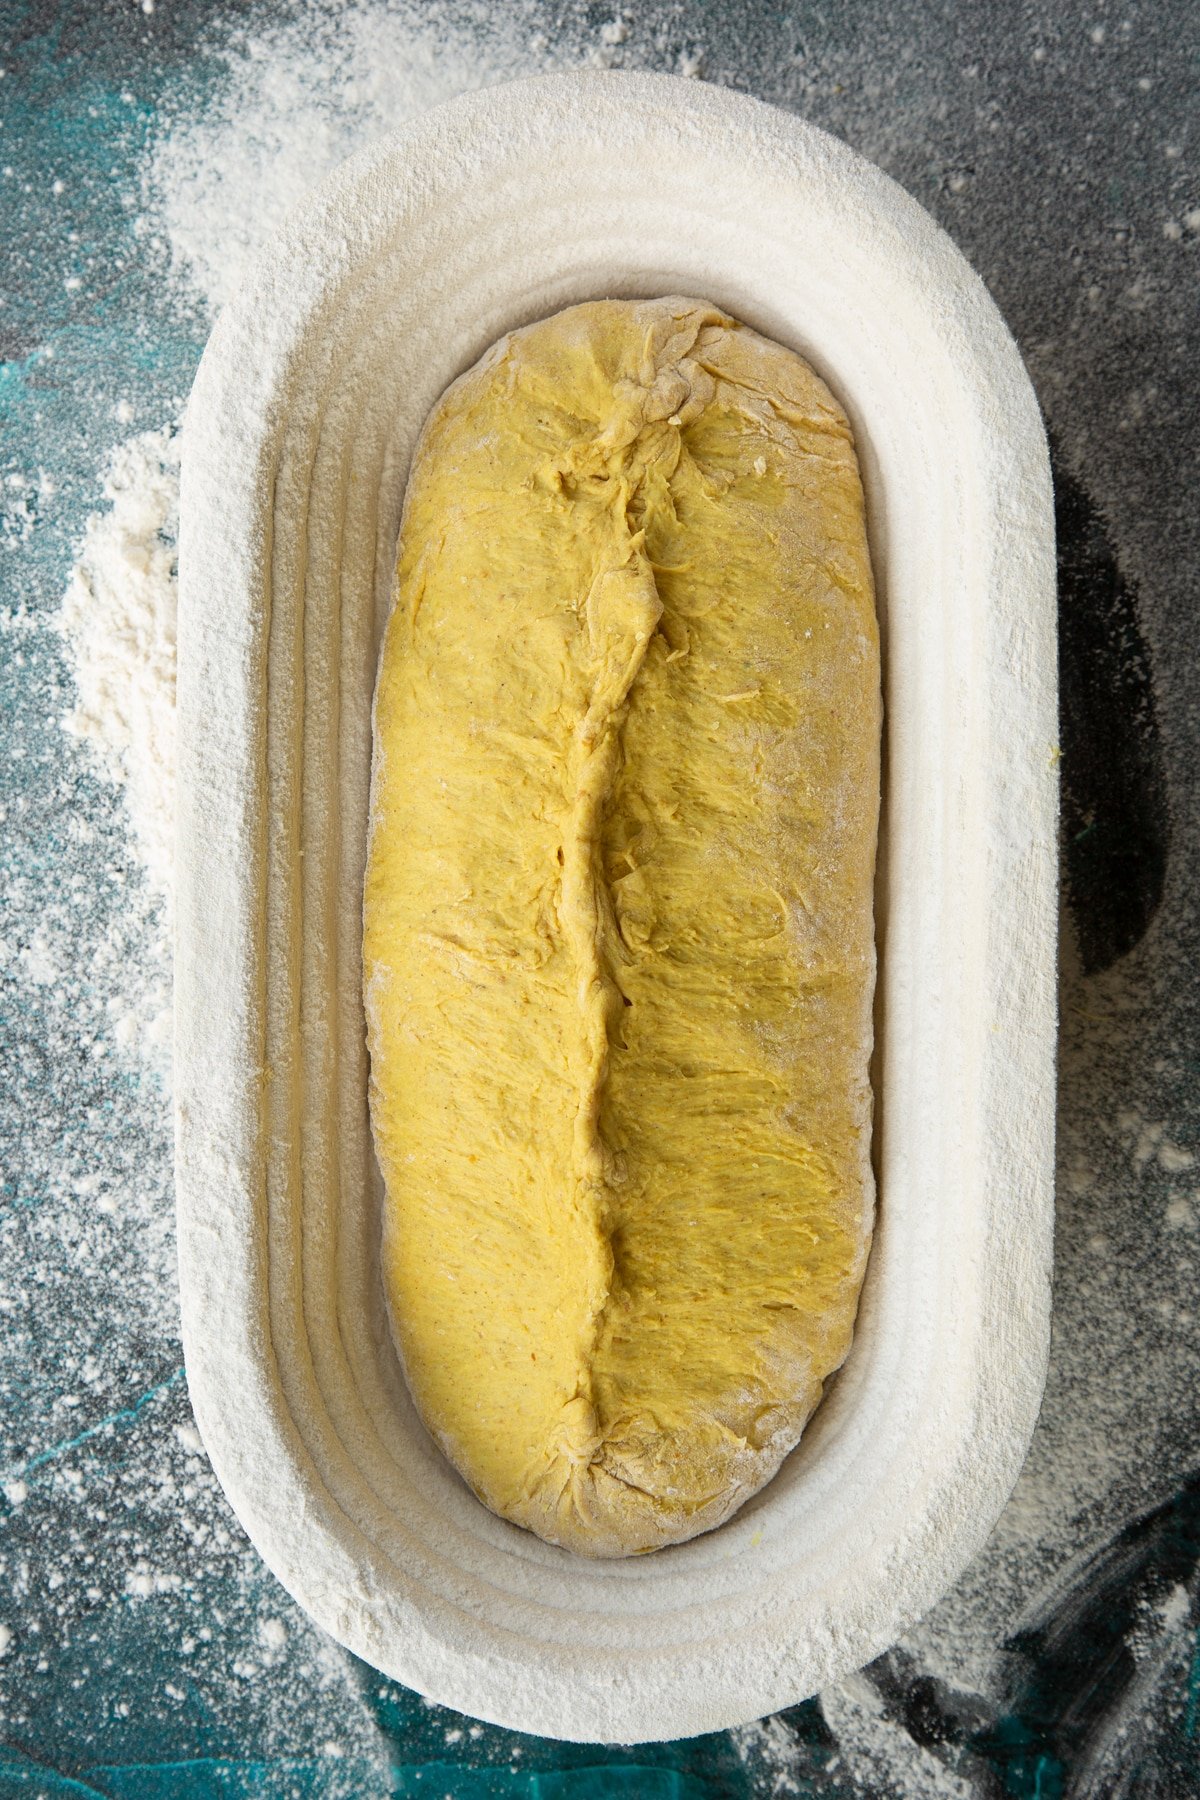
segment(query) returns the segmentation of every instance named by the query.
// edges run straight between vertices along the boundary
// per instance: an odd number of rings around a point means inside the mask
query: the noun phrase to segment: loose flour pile
[[[62,628],[70,645],[79,700],[64,722],[68,730],[92,744],[104,772],[123,788],[138,849],[150,886],[170,917],[173,881],[176,608],[179,459],[175,432],[169,427],[132,438],[114,451],[103,488],[110,509],[93,514],[74,568],[61,616]]]
[[[1183,1113],[1189,1066],[1167,981],[1194,922],[1174,889],[1149,937],[1122,965],[1086,983],[1066,953],[1060,1095],[1060,1239],[1054,1359],[1043,1417],[1026,1472],[986,1552],[903,1649],[913,1670],[957,1694],[989,1699],[997,1690],[998,1646],[1032,1609],[1049,1604],[1063,1563],[1156,1493],[1143,1474],[1152,1465],[1160,1486],[1186,1469],[1196,1387],[1190,1304],[1199,1211],[1192,1150],[1168,1121]],[[531,3],[470,15],[447,8],[409,10],[359,4],[335,11],[301,8],[263,31],[231,32],[214,45],[226,68],[219,101],[196,110],[183,100],[166,109],[143,166],[144,239],[182,292],[217,310],[228,299],[284,212],[346,154],[451,94],[513,75],[597,61],[721,74],[669,21],[649,32],[629,13],[549,36],[545,9]],[[148,1041],[160,1067],[169,1023],[165,985],[170,927],[177,462],[173,421],[115,448],[101,479],[108,504],[89,523],[61,616],[79,694],[63,722],[93,746],[106,773],[124,789],[134,841],[160,909],[159,965],[128,970],[111,1007],[121,1037]],[[851,1786],[860,1793],[973,1794],[969,1767],[936,1741],[919,1745],[870,1678],[857,1676],[823,1698]],[[894,123],[880,124],[879,98],[850,85],[857,66],[848,51],[840,67],[798,50],[771,97],[802,101],[812,117],[841,129],[867,150],[902,141]],[[1029,345],[1048,406],[1096,420],[1096,467],[1106,475],[1124,401],[1116,395],[1110,435],[1083,354],[1043,339]],[[787,1722],[770,1721],[733,1735],[758,1792],[800,1792],[800,1748]],[[907,156],[941,141],[937,101],[907,114]],[[1185,1642],[1189,1609],[1179,1602],[1144,1627],[1153,1642]],[[956,205],[977,178],[971,170],[946,177]],[[1154,301],[1151,277],[1138,275],[1143,309]],[[960,72],[968,92],[980,73],[973,62]],[[121,1032],[121,1019],[153,1020],[152,1026]]]

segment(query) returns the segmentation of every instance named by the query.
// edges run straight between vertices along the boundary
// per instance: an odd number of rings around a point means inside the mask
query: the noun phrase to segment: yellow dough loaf
[[[872,1224],[869,1064],[874,963],[872,890],[879,794],[879,656],[861,485],[847,417],[807,363],[698,300],[671,299],[583,304],[504,338],[448,390],[428,420],[412,466],[377,694],[364,954],[374,1136],[386,1187],[383,1270],[395,1337],[416,1407],[442,1449],[489,1508],[553,1542],[596,1557],[647,1551],[717,1526],[770,1477],[797,1439],[849,1345]]]

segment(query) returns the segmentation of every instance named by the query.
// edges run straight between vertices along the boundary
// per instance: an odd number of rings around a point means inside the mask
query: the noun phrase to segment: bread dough
[[[880,721],[878,645],[860,480],[846,416],[804,361],[695,299],[580,305],[504,338],[448,390],[426,424],[408,484],[392,613],[379,672],[364,942],[373,1132],[386,1187],[383,1270],[394,1333],[414,1402],[432,1435],[488,1507],[553,1542],[596,1557],[650,1550],[718,1525],[771,1476],[797,1439],[849,1344],[872,1224],[869,1076]]]

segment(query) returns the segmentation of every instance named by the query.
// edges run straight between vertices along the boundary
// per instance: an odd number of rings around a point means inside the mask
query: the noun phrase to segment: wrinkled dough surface
[[[846,416],[808,365],[701,302],[678,299],[583,304],[504,338],[448,390],[425,426],[406,493],[396,591],[379,677],[364,946],[374,1136],[386,1186],[384,1274],[395,1338],[421,1418],[485,1504],[551,1541],[594,1556],[649,1550],[718,1525],[776,1471],[847,1351],[872,1227],[869,1059],[874,961],[871,903],[878,806],[880,717],[878,643],[859,474]]]

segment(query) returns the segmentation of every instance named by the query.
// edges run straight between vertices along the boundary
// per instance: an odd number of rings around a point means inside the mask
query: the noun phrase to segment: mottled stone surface
[[[775,1720],[719,1737],[623,1753],[525,1740],[435,1710],[356,1663],[310,1626],[261,1566],[222,1499],[190,1422],[175,1320],[169,1101],[134,1051],[158,934],[118,797],[59,723],[72,698],[54,614],[112,445],[178,414],[210,322],[201,293],[167,274],[167,251],[143,187],[147,156],[177,121],[219,106],[237,72],[237,31],[265,52],[262,79],[319,12],[290,5],[0,3],[0,715],[0,1794],[559,1796],[1193,1794],[1200,1785],[1200,1663],[1196,1650],[1200,1354],[1194,1318],[1200,1212],[1196,917],[1195,484],[1200,188],[1195,161],[1194,14],[1185,6],[921,4],[827,6],[632,4],[622,13],[574,4],[394,9],[396,41],[503,43],[489,64],[506,72],[592,60],[693,72],[795,108],[884,164],[942,221],[989,282],[1027,357],[1056,446],[1061,544],[1065,908],[1056,1338],[1046,1405],[1025,1476],[990,1546],[929,1621],[863,1675]],[[329,101],[341,131],[354,100],[343,81]]]

